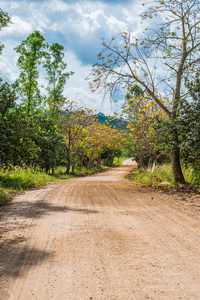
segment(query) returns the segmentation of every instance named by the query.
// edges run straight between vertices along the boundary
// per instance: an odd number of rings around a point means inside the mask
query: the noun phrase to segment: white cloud
[[[21,35],[26,35],[30,34],[33,30],[33,28],[32,24],[23,20],[19,16],[13,15],[11,18],[11,20],[12,24],[8,27],[3,29],[1,35],[3,37],[7,37],[10,35],[15,35],[15,37]]]
[[[15,64],[13,64],[13,61],[16,61],[16,59],[12,60],[11,61],[8,57],[0,56],[0,73],[7,79],[12,82],[14,82],[17,78],[19,74],[19,72]]]

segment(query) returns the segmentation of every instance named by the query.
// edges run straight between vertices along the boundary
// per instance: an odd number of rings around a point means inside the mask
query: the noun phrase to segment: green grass
[[[145,184],[149,185],[148,184],[155,186],[162,186],[162,182],[165,181],[169,182],[169,186],[173,184],[173,176],[172,169],[170,164],[163,164],[165,165],[156,166],[156,167],[153,173],[148,169],[144,171],[143,172],[138,169],[134,169],[130,175],[129,174],[128,178],[135,181],[139,183]]]
[[[120,156],[122,157],[115,157],[113,163],[113,165],[121,165],[123,162],[124,161],[130,157]]]
[[[30,188],[37,187],[44,185],[48,182],[52,182],[56,180],[57,179],[53,177],[48,175],[43,172],[35,171],[35,170],[31,168],[27,168],[25,169],[20,167],[16,167],[11,170],[0,170],[0,205],[4,204],[8,201],[16,194]]]
[[[174,186],[174,180],[172,168],[171,164],[162,164],[164,165],[160,165],[156,166],[153,173],[148,169],[144,171],[143,172],[138,169],[134,169],[130,175],[129,174],[128,178],[135,181],[139,183],[155,186],[164,187],[169,186]],[[195,173],[192,167],[183,167],[183,172],[186,182],[197,186],[200,186],[200,176],[199,171]],[[170,182],[167,184],[163,184],[161,183],[165,181],[165,182]]]

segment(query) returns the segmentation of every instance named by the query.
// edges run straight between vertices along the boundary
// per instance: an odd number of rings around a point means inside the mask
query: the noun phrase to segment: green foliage
[[[122,156],[117,156],[119,157],[115,157],[113,161],[113,165],[121,165],[125,160],[129,158],[130,157]]]
[[[11,164],[14,165],[30,161],[34,155],[36,149],[32,141],[32,133],[33,131],[30,120],[22,107],[17,107],[16,102],[17,99],[16,94],[16,84],[10,85],[0,80],[0,165],[7,166]]]
[[[0,7],[0,31],[1,31],[3,27],[8,27],[9,23],[11,23],[10,18],[7,12],[3,11]],[[1,54],[4,47],[4,46],[0,41],[0,54]]]
[[[35,31],[28,36],[26,40],[23,40],[21,44],[15,48],[16,52],[20,54],[18,60],[17,64],[20,70],[19,81],[20,84],[18,90],[22,96],[23,103],[27,106],[27,111],[29,112],[39,105],[42,99],[40,93],[37,80],[39,77],[38,67],[42,62],[43,58],[47,56],[47,52],[45,50],[47,46],[44,42],[44,38],[39,31]]]
[[[45,112],[40,111],[34,115],[34,123],[37,130],[35,133],[34,140],[35,144],[37,147],[37,158],[32,162],[41,168],[46,170],[46,172],[50,171],[50,168],[54,168],[61,164],[61,158],[64,157],[64,153],[65,149],[64,144],[64,138],[61,132],[54,122],[52,118]]]
[[[192,99],[184,100],[182,103],[179,117],[177,121],[177,127],[180,133],[180,147],[183,159],[186,165],[192,165],[196,171],[200,171],[200,77],[199,73],[196,73],[195,80],[189,81],[191,80],[186,79],[186,85],[190,94],[191,98]]]
[[[52,182],[56,180],[57,179],[42,172],[36,171],[32,168],[16,167],[14,168],[5,170],[1,169],[0,172],[0,205],[4,204],[9,200],[16,194],[23,191],[23,190],[28,189],[35,187],[40,187],[38,186],[44,185],[48,182]]]
[[[133,179],[134,181],[142,183],[146,183],[150,184],[157,185],[164,181],[168,181],[171,185],[174,182],[172,169],[171,164],[163,164],[156,166],[156,167],[153,173],[152,173],[150,169],[146,169],[145,171],[142,171],[138,169],[134,169],[130,176],[129,175],[129,179]]]
[[[63,61],[64,57],[64,47],[58,43],[54,43],[54,44],[49,47],[48,46],[49,51],[44,64],[47,74],[48,85],[46,89],[48,93],[47,102],[49,104],[49,108],[52,114],[55,116],[57,110],[64,104],[65,100],[63,93],[64,87],[66,83],[67,78],[69,78],[69,76],[75,74],[72,72],[64,72],[67,66],[67,64]]]

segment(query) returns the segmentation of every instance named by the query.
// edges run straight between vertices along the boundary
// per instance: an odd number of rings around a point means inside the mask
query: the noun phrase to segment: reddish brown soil
[[[122,177],[134,167],[133,162],[127,161],[124,165],[101,174],[83,178],[73,179],[58,185],[51,185],[30,191],[14,198],[11,204],[1,209],[0,214],[0,300],[8,300],[87,300],[91,299],[96,300],[128,300],[157,299],[162,300],[191,299],[200,300],[200,198],[186,196],[182,198],[175,195],[168,195],[140,186],[129,186],[129,182]]]

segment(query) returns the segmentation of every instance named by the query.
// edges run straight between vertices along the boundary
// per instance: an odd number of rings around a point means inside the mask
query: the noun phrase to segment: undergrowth
[[[171,164],[162,164],[164,165],[160,165],[156,166],[153,173],[150,169],[144,170],[146,171],[141,171],[138,169],[134,169],[127,177],[132,180],[136,182],[141,183],[145,185],[150,185],[154,187],[171,187],[175,186],[172,168]],[[191,167],[183,167],[183,171],[186,182],[192,185],[196,186],[200,186],[200,176],[199,172],[195,172],[193,168]]]
[[[0,205],[2,205],[12,198],[13,196],[14,195],[27,189],[44,185],[48,182],[52,182],[56,180],[57,179],[53,177],[46,174],[47,173],[37,171],[32,168],[31,168],[14,167],[14,168],[7,170],[0,170]]]

